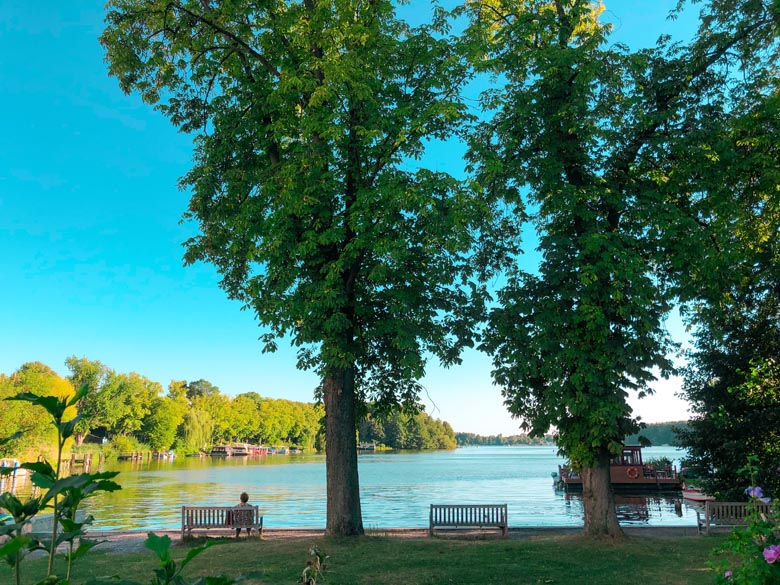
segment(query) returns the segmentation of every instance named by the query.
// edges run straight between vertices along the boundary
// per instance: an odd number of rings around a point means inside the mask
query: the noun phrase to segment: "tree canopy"
[[[458,94],[468,70],[446,37],[446,22],[438,9],[431,24],[412,28],[395,17],[393,1],[318,0],[225,3],[157,0],[111,0],[102,41],[110,71],[125,92],[137,92],[182,130],[195,135],[195,163],[181,183],[193,193],[187,218],[197,222],[201,233],[188,242],[187,262],[206,261],[216,265],[225,292],[253,310],[264,329],[265,350],[274,350],[278,339],[288,336],[299,349],[298,367],[316,369],[321,376],[327,424],[328,486],[328,533],[362,534],[355,439],[356,407],[367,398],[388,404],[414,403],[428,355],[438,356],[444,364],[456,363],[461,347],[471,341],[471,320],[461,318],[497,256],[488,253],[476,267],[474,234],[490,234],[489,220],[494,214],[490,201],[451,176],[410,163],[422,155],[427,140],[450,138],[468,116]]]
[[[619,535],[609,483],[609,456],[618,452],[625,436],[639,429],[626,399],[629,392],[646,395],[654,378],[674,372],[668,356],[674,347],[663,322],[674,302],[688,301],[694,293],[722,290],[721,271],[727,268],[709,244],[714,231],[739,221],[740,215],[728,199],[732,183],[723,183],[723,171],[710,176],[723,136],[723,120],[742,116],[753,92],[773,93],[778,5],[769,2],[705,3],[699,33],[686,46],[661,36],[656,47],[636,51],[609,42],[610,26],[601,22],[602,4],[583,0],[494,0],[466,3],[472,48],[481,67],[506,82],[483,94],[483,109],[496,113],[474,135],[470,156],[483,184],[508,184],[526,190],[527,210],[539,235],[542,259],[537,272],[518,270],[499,294],[499,306],[492,312],[484,348],[494,356],[494,380],[503,387],[508,407],[536,437],[554,427],[559,448],[583,471],[586,533]],[[753,180],[739,158],[717,160],[740,185]]]

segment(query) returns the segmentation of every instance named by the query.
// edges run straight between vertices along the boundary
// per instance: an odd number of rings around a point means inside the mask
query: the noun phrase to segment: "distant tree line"
[[[181,453],[208,451],[215,444],[242,442],[270,445],[285,445],[306,449],[323,449],[325,445],[322,421],[324,414],[322,405],[263,397],[255,392],[247,392],[232,397],[221,393],[219,388],[206,380],[172,381],[166,391],[161,384],[136,373],[119,373],[100,362],[71,356],[65,361],[71,375],[63,378],[48,366],[39,362],[26,363],[11,375],[0,374],[0,400],[25,392],[41,395],[70,396],[84,384],[90,390],[77,406],[79,417],[74,438],[77,448],[84,443],[106,442],[119,451],[143,448],[158,451],[173,449]],[[394,413],[379,421],[369,416],[361,426],[361,441],[382,443],[397,449],[431,449],[455,447],[454,433],[448,423],[434,420],[425,413],[410,415]],[[0,438],[22,433],[18,440],[0,447],[0,455],[35,455],[46,452],[46,445],[52,444],[54,428],[26,402],[4,401],[0,410]]]
[[[680,441],[677,432],[686,430],[689,424],[685,421],[679,421],[675,422],[651,423],[639,432],[628,436],[625,441],[626,444],[642,444],[649,443],[649,446],[667,445],[680,446]],[[642,441],[642,437],[647,441]]]
[[[551,434],[543,437],[531,437],[526,434],[504,436],[501,434],[484,436],[471,433],[456,433],[455,437],[458,446],[482,446],[505,445],[509,446],[516,445],[555,445],[554,438]]]
[[[375,443],[394,449],[453,449],[457,447],[454,431],[448,422],[434,419],[424,412],[412,413],[395,411],[385,415],[377,415],[370,413],[358,426],[358,437],[360,443]]]

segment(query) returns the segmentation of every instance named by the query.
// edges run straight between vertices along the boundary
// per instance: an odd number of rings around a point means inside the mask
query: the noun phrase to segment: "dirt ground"
[[[132,531],[128,532],[116,531],[91,531],[89,535],[93,539],[105,541],[98,548],[116,554],[122,554],[144,551],[145,532]],[[625,534],[630,537],[693,536],[697,536],[697,527],[624,527]],[[582,532],[581,528],[538,527],[534,528],[510,528],[508,538],[514,540],[569,534],[576,535]],[[297,539],[305,539],[320,538],[324,536],[324,530],[312,529],[264,529],[264,540]],[[369,536],[383,536],[408,539],[418,539],[429,538],[427,529],[372,529],[365,532]],[[500,532],[494,531],[458,530],[444,531],[438,530],[436,538],[501,538]],[[159,536],[167,533],[175,546],[181,543],[181,532],[177,530],[154,531]],[[219,537],[232,536],[232,531],[224,530],[199,531],[197,535],[206,535],[210,537]]]

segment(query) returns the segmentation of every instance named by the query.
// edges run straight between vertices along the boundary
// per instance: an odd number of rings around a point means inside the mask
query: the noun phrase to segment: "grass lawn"
[[[202,575],[249,575],[246,585],[295,584],[306,562],[308,547],[313,543],[330,556],[324,576],[317,585],[387,585],[590,584],[607,585],[646,584],[709,584],[714,582],[714,574],[707,566],[712,549],[722,543],[725,537],[674,537],[634,536],[617,543],[588,540],[580,536],[556,535],[521,539],[465,539],[442,538],[408,539],[384,536],[338,539],[226,540],[225,544],[209,548],[187,566],[183,574],[190,580]],[[125,554],[108,553],[97,548],[74,565],[71,584],[80,584],[93,577],[116,575],[148,584],[157,561],[152,552]],[[23,562],[22,583],[35,583],[45,575],[46,559],[39,558]],[[0,583],[14,583],[10,569],[5,565],[0,568]],[[172,548],[176,560],[184,556],[196,543]]]

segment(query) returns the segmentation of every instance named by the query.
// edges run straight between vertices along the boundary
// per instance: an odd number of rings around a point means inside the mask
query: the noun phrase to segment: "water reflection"
[[[366,453],[359,458],[363,518],[365,527],[426,527],[430,503],[508,502],[510,526],[582,526],[583,508],[581,495],[554,492],[550,474],[560,462],[553,447],[482,447],[443,452]],[[250,503],[259,505],[269,527],[325,527],[325,474],[324,455],[271,455],[258,458],[199,459],[183,458],[172,461],[124,462],[112,464],[112,469],[120,471],[117,481],[124,487],[121,491],[101,495],[89,501],[89,512],[95,516],[95,526],[100,529],[173,529],[180,527],[181,505],[232,505],[243,490],[250,494]],[[675,496],[617,496],[618,512],[621,522],[628,525],[695,525],[695,509]],[[654,448],[645,450],[647,457],[667,456],[678,460],[681,454],[676,448]]]

